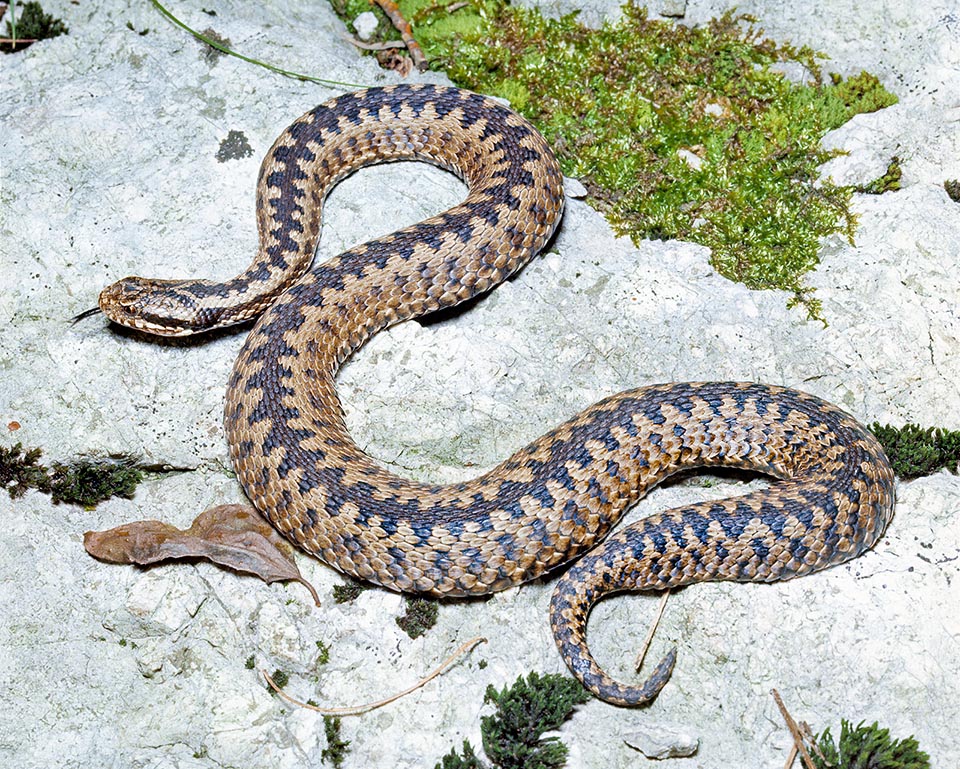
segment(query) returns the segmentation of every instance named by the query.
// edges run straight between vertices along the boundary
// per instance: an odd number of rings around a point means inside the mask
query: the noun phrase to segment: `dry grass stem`
[[[326,715],[337,716],[359,715],[391,703],[409,694],[418,689],[447,670],[453,663],[480,643],[484,643],[488,640],[483,637],[474,637],[460,646],[435,669],[425,677],[406,689],[387,698],[371,703],[355,706],[335,708],[325,708],[300,701],[287,694],[275,683],[267,672],[261,668],[261,672],[268,684],[280,697],[294,705]]]
[[[802,735],[799,728],[794,720],[787,710],[783,701],[777,690],[773,689],[771,692],[778,707],[790,732],[794,741],[794,745],[792,750],[791,755],[786,767],[790,766],[794,759],[797,751],[799,751],[806,769],[816,769],[808,752],[804,744]]]
[[[639,671],[643,664],[645,657],[650,646],[663,614],[668,598],[670,594],[670,590],[664,590],[662,595],[656,616],[638,653],[635,662],[635,670]]]

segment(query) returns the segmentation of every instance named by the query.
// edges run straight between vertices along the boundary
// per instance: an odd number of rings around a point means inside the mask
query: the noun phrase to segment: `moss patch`
[[[242,131],[234,130],[230,130],[226,138],[221,141],[215,157],[219,163],[245,158],[253,155],[253,150],[249,143],[248,139]]]
[[[341,585],[337,585],[333,587],[333,595],[335,603],[341,604],[350,602],[356,599],[363,591],[367,590],[370,586],[364,583],[357,581],[351,580]]]
[[[493,686],[488,686],[484,701],[495,706],[495,712],[481,719],[481,731],[484,751],[493,764],[501,769],[558,769],[565,764],[568,749],[556,736],[541,738],[545,732],[558,729],[572,715],[576,705],[585,703],[590,696],[577,681],[561,675],[551,674],[541,676],[534,672],[525,679],[521,677],[512,685],[498,692]],[[469,741],[464,740],[461,756],[454,748],[434,769],[483,769],[484,765],[477,756]]]
[[[317,650],[316,666],[321,666],[327,664],[330,659],[330,646],[321,640],[315,642]]]
[[[289,682],[289,674],[280,669],[276,669],[271,675],[270,678],[278,688],[283,689]],[[267,683],[265,687],[272,696],[276,696],[277,694],[276,690]]]
[[[865,185],[861,185],[854,188],[857,192],[869,194],[882,194],[889,191],[895,191],[901,189],[902,170],[899,157],[894,156],[891,160],[884,174],[880,177]]]
[[[412,638],[418,638],[435,625],[438,617],[438,604],[434,601],[422,598],[408,598],[406,600],[406,610],[404,615],[396,619],[397,624]]]
[[[69,503],[91,508],[100,502],[115,496],[130,498],[143,478],[143,472],[128,459],[114,460],[100,460],[80,459],[67,463],[54,463],[49,469],[39,462],[42,452],[38,447],[26,450],[18,443],[8,449],[0,446],[0,488],[5,488],[13,499],[22,496],[28,489],[35,489],[51,495],[54,503]]]
[[[20,442],[9,448],[0,447],[0,488],[6,489],[13,500],[22,496],[30,489],[39,489],[46,485],[49,477],[47,469],[38,462],[43,452],[38,448],[25,450]]]
[[[324,764],[328,762],[336,769],[341,769],[351,742],[341,738],[341,717],[323,716],[324,729],[327,745],[321,752],[321,759]]]
[[[0,44],[0,52],[9,53],[23,50],[34,42],[59,36],[68,33],[68,28],[62,20],[44,12],[39,2],[31,1],[21,4],[13,3],[9,11],[6,37],[17,42],[5,43]]]
[[[944,188],[950,198],[955,202],[960,202],[960,180],[948,180],[944,182]]]
[[[928,755],[919,749],[917,741],[912,737],[902,740],[892,739],[888,729],[880,728],[876,722],[866,727],[863,722],[854,727],[844,719],[841,725],[840,739],[836,742],[828,729],[814,739],[813,747],[809,752],[817,769],[929,769],[930,763]]]
[[[468,740],[464,740],[462,750],[462,756],[454,747],[451,752],[443,757],[439,763],[435,765],[435,769],[486,769],[483,763],[477,756],[473,747]]]
[[[400,0],[399,4],[433,68],[444,70],[457,85],[504,98],[541,130],[556,150],[565,174],[584,181],[593,205],[604,211],[616,231],[638,241],[645,238],[679,238],[710,246],[713,265],[722,275],[756,289],[777,288],[792,292],[791,304],[802,304],[810,317],[821,318],[821,307],[802,277],[817,265],[820,238],[838,233],[852,239],[856,219],[849,208],[851,189],[818,178],[818,166],[836,154],[820,149],[820,138],[855,115],[893,104],[897,100],[869,73],[822,81],[818,53],[765,39],[749,17],[728,13],[695,29],[649,18],[645,9],[628,3],[622,19],[596,30],[585,27],[572,15],[549,20],[535,10],[513,7],[502,0],[478,0],[453,12],[432,0]],[[793,84],[775,69],[785,62],[800,63],[811,75],[811,84]],[[369,7],[366,0],[330,0],[347,23]],[[377,8],[380,40],[399,37]]]
[[[137,486],[143,479],[143,472],[125,462],[117,462],[94,460],[80,460],[66,464],[55,463],[50,474],[49,489],[53,502],[75,504],[90,508],[102,501],[114,496],[132,498]]]
[[[890,461],[897,476],[905,480],[929,475],[945,468],[956,473],[960,462],[960,431],[951,431],[938,428],[923,428],[913,424],[907,424],[900,428],[875,423],[869,427],[882,445]]]

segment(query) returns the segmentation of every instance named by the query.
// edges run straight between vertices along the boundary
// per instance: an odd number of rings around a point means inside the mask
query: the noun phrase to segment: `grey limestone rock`
[[[486,685],[502,687],[528,671],[564,672],[547,624],[551,579],[476,601],[443,604],[437,626],[413,641],[396,626],[403,599],[372,589],[346,605],[331,600],[339,575],[304,555],[298,564],[324,600],[318,610],[300,585],[268,585],[202,563],[141,569],[96,563],[82,549],[82,532],[149,517],[186,527],[203,508],[243,499],[230,468],[221,423],[224,386],[244,333],[223,334],[204,343],[150,344],[93,319],[72,327],[68,319],[93,305],[101,287],[125,275],[230,277],[246,264],[255,246],[254,186],[259,160],[285,125],[339,89],[275,76],[228,56],[206,61],[195,41],[141,4],[91,0],[59,6],[71,33],[0,60],[0,319],[0,426],[4,442],[41,446],[49,460],[130,452],[158,468],[130,500],[115,499],[88,511],[32,493],[13,502],[0,493],[0,764],[24,767],[314,767],[325,745],[322,719],[270,696],[258,668],[290,673],[289,693],[327,705],[352,705],[407,687],[472,635],[490,639],[441,678],[394,705],[343,722],[343,737],[351,741],[345,767],[429,767],[466,737],[477,746]],[[856,244],[827,238],[821,267],[811,276],[830,326],[809,322],[777,292],[752,292],[712,271],[706,249],[690,243],[617,240],[598,213],[572,198],[554,245],[518,276],[459,315],[433,323],[406,323],[378,336],[345,367],[338,382],[349,425],[362,447],[397,471],[442,482],[472,476],[602,396],[648,382],[741,378],[801,387],[838,403],[865,421],[960,426],[960,277],[960,207],[943,192],[944,179],[959,178],[960,26],[948,20],[947,2],[905,6],[849,0],[849,8],[760,2],[744,4],[777,36],[828,50],[838,71],[874,70],[901,96],[900,105],[845,126],[828,139],[851,153],[829,169],[844,182],[879,175],[894,151],[904,160],[903,190],[855,199],[860,221]],[[768,692],[778,687],[796,717],[820,728],[848,719],[878,719],[898,735],[914,734],[940,767],[960,762],[956,730],[960,585],[960,480],[943,473],[900,485],[897,517],[875,550],[845,566],[781,585],[698,585],[672,595],[650,658],[677,644],[680,658],[672,680],[652,707],[632,712],[591,700],[562,728],[572,767],[588,769],[648,766],[623,740],[645,722],[690,725],[701,740],[696,757],[671,759],[676,768],[782,766],[790,741]],[[215,19],[185,5],[177,10],[196,29],[210,26],[258,58],[359,86],[397,82],[341,39],[342,27],[324,4],[282,1],[220,5]],[[459,181],[430,166],[400,164],[358,172],[328,198],[320,257],[444,210],[464,195]],[[590,623],[592,647],[612,673],[626,679],[655,604],[651,596],[625,595],[599,604]],[[726,477],[700,477],[655,489],[629,518],[703,498],[722,498],[757,486]],[[233,130],[243,132],[254,155],[218,163],[219,142]],[[721,7],[691,0],[683,23],[695,23]],[[329,662],[320,665],[317,642],[330,646]]]

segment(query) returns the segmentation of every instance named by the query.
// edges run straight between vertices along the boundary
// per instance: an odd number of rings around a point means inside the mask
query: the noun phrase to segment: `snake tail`
[[[677,654],[672,649],[642,685],[627,685],[612,679],[595,660],[587,643],[587,622],[592,607],[605,596],[624,591],[653,591],[713,580],[773,582],[807,574],[849,560],[875,545],[893,513],[894,477],[881,447],[872,434],[838,408],[809,394],[771,386],[730,383],[704,383],[683,388],[677,384],[669,399],[674,406],[698,417],[666,432],[653,427],[645,438],[667,451],[648,453],[640,463],[668,468],[670,473],[686,467],[721,466],[763,473],[774,478],[769,487],[739,497],[702,502],[651,515],[614,533],[576,562],[557,582],[550,606],[551,625],[559,651],[573,674],[597,697],[617,705],[632,706],[650,703],[670,677]],[[692,435],[692,426],[703,430],[708,439]],[[654,485],[658,479],[649,477],[643,488]],[[657,414],[651,403],[646,414]]]

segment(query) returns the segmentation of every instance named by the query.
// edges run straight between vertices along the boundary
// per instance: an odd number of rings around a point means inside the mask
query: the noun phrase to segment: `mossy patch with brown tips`
[[[90,508],[105,500],[115,496],[130,498],[143,478],[143,473],[131,458],[109,459],[79,459],[64,463],[57,462],[48,468],[39,462],[42,452],[39,448],[25,449],[18,443],[9,448],[0,447],[0,489],[6,489],[11,498],[18,498],[32,488],[51,495],[54,503],[75,504]]]
[[[419,637],[436,624],[438,617],[439,610],[437,602],[429,599],[407,597],[406,602],[406,609],[404,615],[396,619],[397,624],[409,636],[414,639]]]

